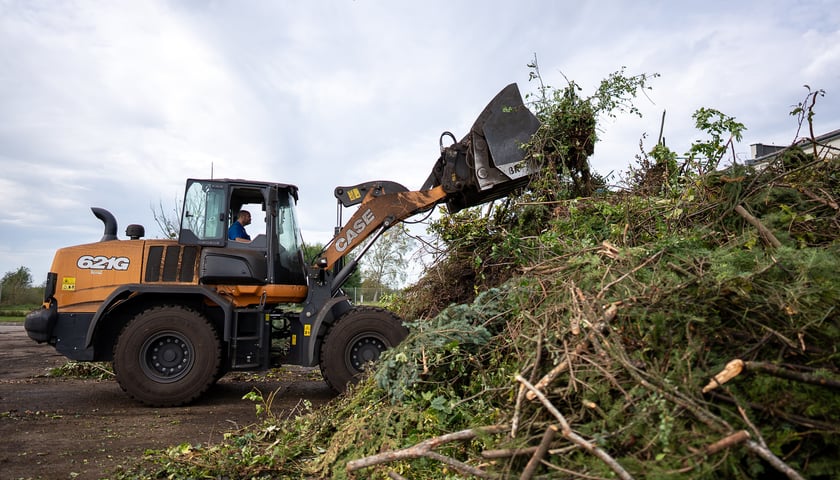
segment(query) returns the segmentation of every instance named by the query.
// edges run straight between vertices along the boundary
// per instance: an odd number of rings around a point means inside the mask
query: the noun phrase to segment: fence
[[[382,296],[393,292],[387,289],[354,287],[349,287],[344,289],[345,294],[347,295],[354,304],[374,304],[380,302],[382,298]]]

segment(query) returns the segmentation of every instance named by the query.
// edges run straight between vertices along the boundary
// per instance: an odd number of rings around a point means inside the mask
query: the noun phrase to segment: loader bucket
[[[525,157],[525,151],[521,148],[539,128],[540,122],[525,106],[516,84],[510,84],[497,94],[481,113],[466,136],[449,147],[441,147],[441,155],[422,189],[429,189],[442,185],[448,195],[446,202],[448,210],[453,213],[465,208],[482,204],[506,196],[515,189],[525,186],[539,169],[538,163]]]

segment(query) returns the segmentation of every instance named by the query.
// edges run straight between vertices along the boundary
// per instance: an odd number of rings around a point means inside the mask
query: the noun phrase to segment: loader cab
[[[294,285],[305,285],[305,271],[300,233],[295,212],[298,188],[292,185],[224,179],[202,180],[188,178],[184,200],[179,239],[179,244],[201,246],[199,281],[206,284],[264,285],[269,284]],[[244,209],[251,213],[252,221],[246,228],[251,238],[251,242],[241,242],[228,239],[228,230],[239,211]]]

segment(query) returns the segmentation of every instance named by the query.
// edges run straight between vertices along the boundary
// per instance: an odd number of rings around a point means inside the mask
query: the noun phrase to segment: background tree
[[[30,295],[28,295],[32,287],[32,276],[30,271],[27,267],[21,266],[15,271],[10,271],[5,274],[0,282],[1,294],[0,303],[7,305],[15,305],[28,302]]]
[[[401,287],[407,278],[409,261],[409,254],[413,248],[415,241],[409,234],[406,225],[401,222],[387,230],[375,243],[364,257],[365,262],[362,268],[362,288],[375,289],[377,293],[374,301],[378,300],[378,294],[384,291],[392,291]]]
[[[304,244],[303,248],[305,261],[307,265],[311,265],[314,261],[324,250],[324,243],[315,243],[310,245]],[[362,275],[361,271],[358,267],[345,283],[343,287],[345,291],[355,288],[359,288],[362,283]],[[355,258],[355,254],[351,253],[346,258],[348,262]]]
[[[156,210],[154,206],[151,207],[154,219],[163,237],[173,239],[178,237],[180,227],[181,211],[183,202],[176,200],[175,205],[168,213],[164,208],[162,201],[160,201]]]

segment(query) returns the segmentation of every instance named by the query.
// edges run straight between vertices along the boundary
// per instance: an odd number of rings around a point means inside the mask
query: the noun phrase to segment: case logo
[[[130,264],[130,259],[126,257],[110,257],[100,256],[82,255],[77,261],[77,267],[81,269],[100,270],[115,270],[124,271],[128,269]]]
[[[348,229],[345,235],[336,239],[334,245],[335,250],[339,252],[345,251],[348,247],[358,236],[364,232],[366,228],[376,220],[376,218],[370,207],[361,215],[363,216],[355,221],[350,229]]]

